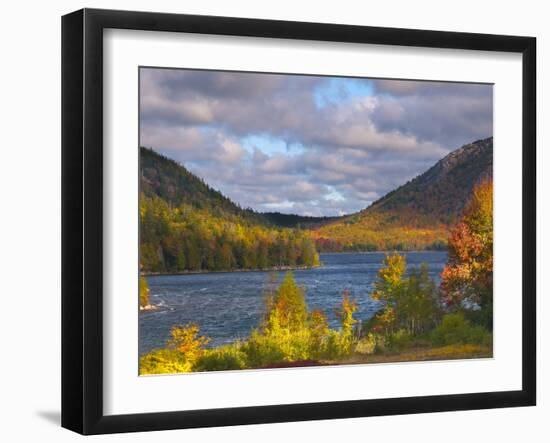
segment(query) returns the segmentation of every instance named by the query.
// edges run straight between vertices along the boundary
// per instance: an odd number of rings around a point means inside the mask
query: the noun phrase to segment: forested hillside
[[[389,193],[358,214],[363,215],[394,211],[408,216],[412,213],[417,214],[420,223],[433,222],[440,222],[445,224],[454,223],[457,219],[471,195],[474,185],[484,178],[491,178],[493,165],[493,137],[468,144],[452,152],[438,162],[424,173]]]
[[[249,210],[244,210],[177,163],[149,149],[141,148],[140,249],[140,259],[142,272],[173,272],[279,268],[290,267],[310,267],[320,264],[313,240],[308,232],[297,229],[280,228],[273,225],[261,215]]]
[[[341,219],[341,217],[322,217],[304,216],[293,214],[286,214],[278,212],[266,212],[261,214],[267,221],[277,226],[284,227],[300,227],[306,229],[310,229],[321,226],[333,221]]]
[[[200,178],[190,172],[184,167],[175,161],[155,152],[154,150],[142,147],[140,151],[141,193],[148,198],[157,197],[163,200],[172,207],[176,207],[182,204],[187,204],[199,209],[206,209],[221,217],[236,216],[257,223],[266,223],[265,219],[253,211],[242,208],[218,191],[210,187]]]
[[[322,226],[314,231],[318,248],[322,251],[359,250],[403,250],[436,249],[445,247],[448,235],[448,226],[455,222],[471,194],[474,185],[483,179],[492,177],[493,139],[488,138],[464,146],[450,153],[427,171],[391,192],[364,210]]]
[[[314,217],[277,213],[259,213],[242,208],[198,178],[181,165],[149,149],[141,148],[141,265],[144,272],[176,272],[210,270],[251,269],[315,266],[318,262],[318,251],[356,251],[446,249],[450,226],[454,223],[466,204],[474,186],[484,178],[492,178],[493,138],[488,138],[464,146],[450,153],[424,173],[396,189],[360,212],[342,217]]]

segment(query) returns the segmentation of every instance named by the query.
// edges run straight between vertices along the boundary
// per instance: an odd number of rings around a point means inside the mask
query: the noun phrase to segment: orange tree
[[[460,222],[452,229],[448,243],[448,261],[441,275],[442,279],[441,286],[444,304],[450,311],[463,310],[470,314],[471,318],[488,327],[492,328],[493,282],[493,184],[491,179],[484,179],[474,187],[471,197],[464,210]]]

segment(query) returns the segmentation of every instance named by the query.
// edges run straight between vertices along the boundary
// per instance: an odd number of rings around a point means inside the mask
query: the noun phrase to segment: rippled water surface
[[[139,324],[139,350],[141,355],[155,348],[164,346],[172,326],[195,322],[201,327],[201,334],[211,337],[211,347],[246,337],[252,329],[258,325],[263,311],[265,290],[269,288],[274,277],[281,281],[285,272],[230,272],[147,277],[150,289],[151,302],[159,306],[159,310],[140,313]],[[368,319],[376,311],[376,302],[371,300],[369,295],[385,253],[347,253],[343,254],[321,254],[322,267],[314,269],[293,271],[297,283],[305,288],[307,302],[310,309],[320,308],[325,311],[333,327],[337,325],[336,311],[340,302],[342,292],[347,289],[358,304],[357,319]],[[411,252],[406,254],[409,268],[418,266],[423,262],[427,262],[431,276],[438,279],[447,258],[446,252]]]

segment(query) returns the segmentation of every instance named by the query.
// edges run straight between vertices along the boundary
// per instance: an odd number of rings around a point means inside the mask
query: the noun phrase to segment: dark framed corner
[[[84,9],[63,16],[62,24],[62,426],[82,434],[96,434],[295,421],[526,406],[536,405],[536,56],[536,38],[403,29],[188,15]],[[505,52],[521,54],[523,70],[522,125],[523,188],[522,289],[522,389],[515,391],[466,393],[462,394],[295,404],[271,404],[263,406],[120,415],[104,415],[103,408],[103,162],[103,32],[107,29],[120,29],[298,40]]]

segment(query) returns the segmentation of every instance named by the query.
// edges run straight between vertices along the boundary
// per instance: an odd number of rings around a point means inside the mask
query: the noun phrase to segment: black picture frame
[[[341,418],[526,406],[536,405],[536,38],[526,37],[418,30],[206,16],[85,9],[63,16],[62,21],[62,426],[83,434],[96,434]],[[512,391],[312,403],[105,416],[103,412],[103,302],[102,298],[103,240],[103,87],[103,31],[108,28],[324,41],[507,52],[522,54],[523,80],[522,114],[523,194],[522,297],[522,390]]]

